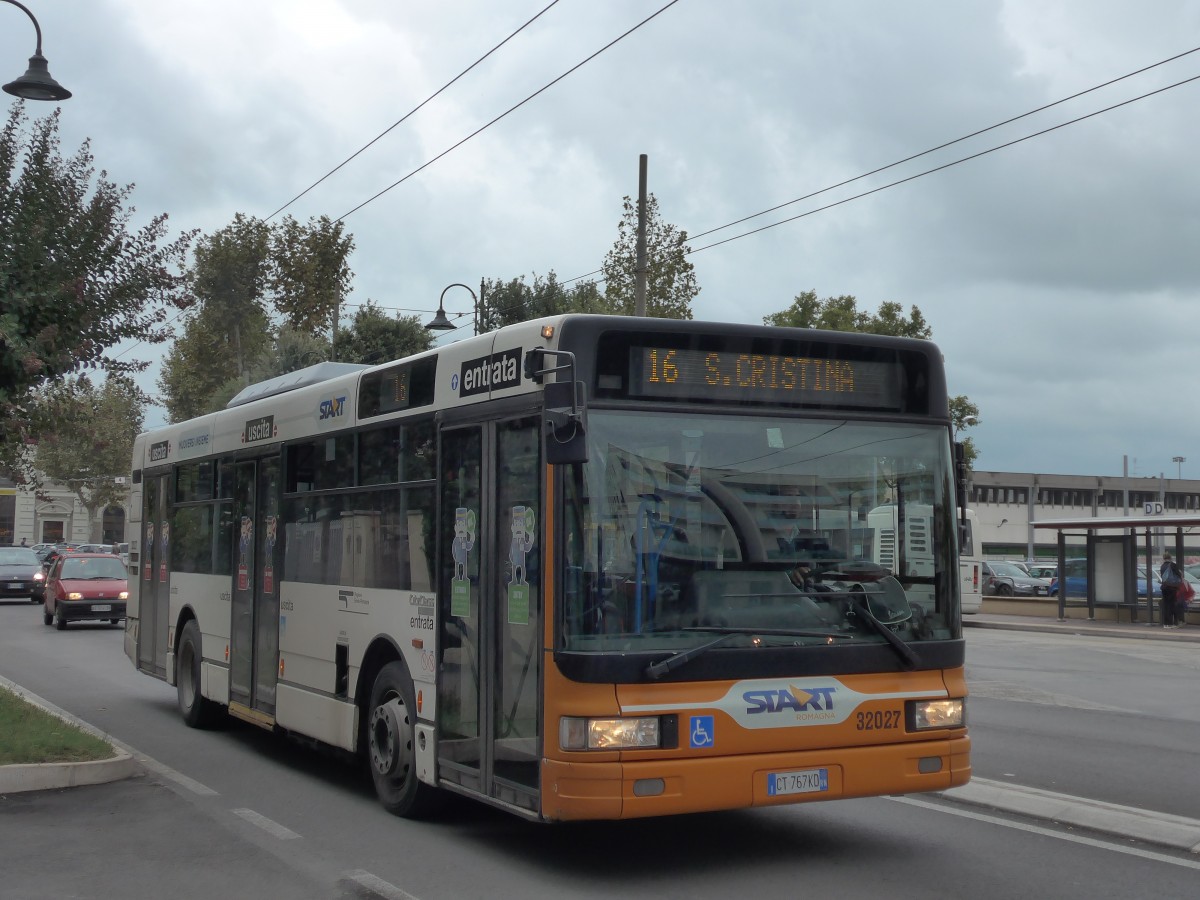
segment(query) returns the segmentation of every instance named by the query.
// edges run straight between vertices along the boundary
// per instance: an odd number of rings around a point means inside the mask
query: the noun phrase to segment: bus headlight
[[[961,727],[965,725],[965,704],[962,698],[954,699],[909,701],[909,716],[910,730],[917,731]]]
[[[657,748],[661,746],[660,719],[656,717],[594,719],[575,717],[561,717],[560,722],[560,746],[565,750],[608,750]]]

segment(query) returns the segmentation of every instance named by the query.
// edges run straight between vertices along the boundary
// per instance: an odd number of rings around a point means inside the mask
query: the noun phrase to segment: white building
[[[0,479],[0,544],[29,544],[68,541],[83,543],[116,543],[126,540],[125,531],[128,497],[99,511],[92,518],[72,491],[53,483],[46,483],[39,495],[6,479]]]
[[[1074,517],[1127,515],[1152,519],[1159,514],[1200,513],[1200,480],[1146,477],[1061,475],[976,471],[968,475],[968,503],[976,511],[977,525],[976,539],[985,558],[1000,559],[1057,558],[1056,536],[1054,532],[1031,527],[1033,522]],[[1174,549],[1174,532],[1170,529],[1165,538],[1158,539],[1155,550]],[[1185,547],[1190,555],[1200,555],[1200,533],[1193,541],[1185,534]]]

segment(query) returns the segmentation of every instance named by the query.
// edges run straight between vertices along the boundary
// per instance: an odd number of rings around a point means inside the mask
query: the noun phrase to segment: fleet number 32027
[[[856,717],[857,729],[866,731],[895,729],[899,727],[900,719],[900,713],[894,710],[876,711],[857,712]]]

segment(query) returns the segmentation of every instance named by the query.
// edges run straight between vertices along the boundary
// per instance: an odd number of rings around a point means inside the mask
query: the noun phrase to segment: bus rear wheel
[[[403,662],[393,661],[381,669],[372,687],[367,722],[367,760],[378,798],[385,809],[395,815],[411,818],[422,818],[435,812],[440,799],[436,788],[418,781],[415,761],[416,719],[415,693],[411,676]]]
[[[192,619],[186,623],[180,635],[176,655],[176,672],[177,702],[183,721],[191,728],[210,728],[221,719],[221,706],[201,695],[201,670],[202,652],[201,635],[196,620]]]

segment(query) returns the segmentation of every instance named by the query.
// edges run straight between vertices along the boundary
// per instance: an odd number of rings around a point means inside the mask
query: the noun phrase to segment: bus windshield
[[[684,650],[722,639],[719,646],[835,646],[849,641],[906,643],[957,638],[957,577],[953,578],[956,534],[949,446],[945,427],[835,419],[722,416],[591,410],[589,432],[590,458],[567,483],[564,600],[559,646],[568,651]]]

